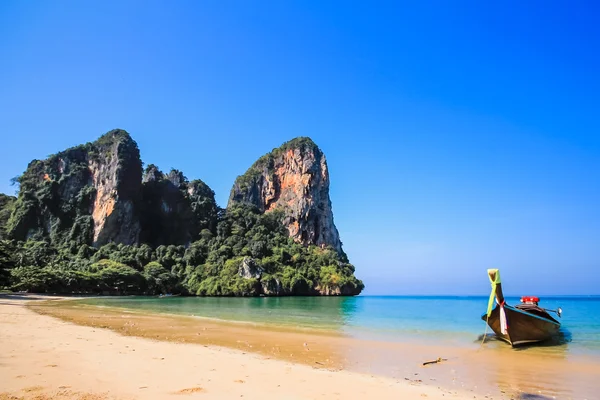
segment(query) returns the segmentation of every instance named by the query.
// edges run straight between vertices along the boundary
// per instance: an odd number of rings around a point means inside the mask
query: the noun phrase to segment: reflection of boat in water
[[[492,286],[492,291],[488,305],[487,313],[483,314],[481,318],[489,325],[499,339],[506,341],[514,347],[519,345],[544,341],[551,338],[559,332],[560,324],[557,320],[550,315],[549,312],[555,312],[560,318],[562,310],[559,308],[556,310],[549,310],[539,307],[537,297],[521,297],[521,304],[514,306],[506,304],[502,291],[499,272],[497,269],[489,269],[488,273]],[[492,309],[494,297],[495,297],[497,305]]]

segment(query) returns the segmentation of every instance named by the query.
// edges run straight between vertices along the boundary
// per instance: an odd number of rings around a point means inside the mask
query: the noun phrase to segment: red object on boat
[[[534,296],[522,296],[521,298],[521,302],[523,303],[538,304],[539,300],[539,298]]]

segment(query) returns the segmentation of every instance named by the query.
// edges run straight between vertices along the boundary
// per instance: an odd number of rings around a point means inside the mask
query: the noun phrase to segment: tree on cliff
[[[10,276],[10,272],[15,265],[13,253],[14,253],[14,247],[11,242],[4,240],[0,240],[0,289],[10,284],[9,278]]]
[[[15,199],[17,198],[0,193],[0,240],[5,239],[6,237],[6,229],[8,221],[13,210]]]

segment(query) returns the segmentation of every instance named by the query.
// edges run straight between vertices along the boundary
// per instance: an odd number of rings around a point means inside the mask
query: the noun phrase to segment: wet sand
[[[266,379],[280,384],[290,377],[280,371],[284,368],[301,369],[292,376],[303,376],[315,391],[296,394],[299,398],[318,398],[322,395],[338,398],[417,398],[425,395],[430,398],[444,398],[571,399],[595,399],[600,366],[599,360],[570,356],[565,352],[515,351],[501,344],[488,341],[482,346],[473,348],[425,345],[417,343],[395,343],[358,340],[330,332],[304,331],[224,322],[190,317],[134,313],[123,310],[82,305],[75,302],[47,301],[43,302],[29,302],[27,309],[20,307],[29,326],[38,320],[60,325],[61,329],[92,329],[88,334],[110,350],[115,350],[113,342],[117,340],[132,340],[137,355],[142,351],[146,357],[149,350],[141,350],[141,342],[161,346],[166,345],[189,346],[190,352],[212,352],[218,363],[249,364],[260,362],[252,368],[265,369],[264,365],[286,365]],[[332,387],[329,378],[354,380],[358,379],[370,389],[363,396],[357,396],[356,387]],[[265,397],[264,392],[250,390],[241,393],[246,398],[254,396]],[[180,362],[190,368],[189,374],[198,367],[188,365],[195,362],[184,355]],[[54,317],[88,327],[77,326],[31,313],[28,309],[40,314]],[[120,333],[108,344],[98,335],[115,335],[108,329]],[[440,363],[424,366],[423,361],[434,360],[439,357],[446,359]],[[2,348],[5,348],[4,327],[0,329]],[[113,356],[133,353],[126,347]],[[241,360],[233,362],[224,360],[234,356]],[[222,387],[214,391],[227,397]],[[323,374],[329,374],[324,383],[319,380]],[[2,321],[6,307],[2,305]],[[210,369],[204,373],[212,375]],[[409,393],[404,390],[418,390]],[[22,327],[27,332],[31,329]]]

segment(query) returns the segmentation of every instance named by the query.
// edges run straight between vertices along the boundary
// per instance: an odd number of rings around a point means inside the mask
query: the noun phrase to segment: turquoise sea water
[[[400,341],[413,340],[443,344],[471,346],[478,343],[487,325],[480,318],[487,306],[487,296],[460,297],[444,296],[419,297],[415,296],[360,296],[356,297],[297,297],[263,298],[134,297],[92,298],[81,301],[86,304],[100,306],[117,307],[140,311],[176,314],[258,324],[270,324],[305,329],[321,329],[338,331],[354,337],[388,341]],[[558,346],[570,353],[600,357],[600,296],[575,297],[541,297],[540,306],[550,309],[562,308],[562,343]],[[507,297],[507,304],[518,304],[519,298]]]

